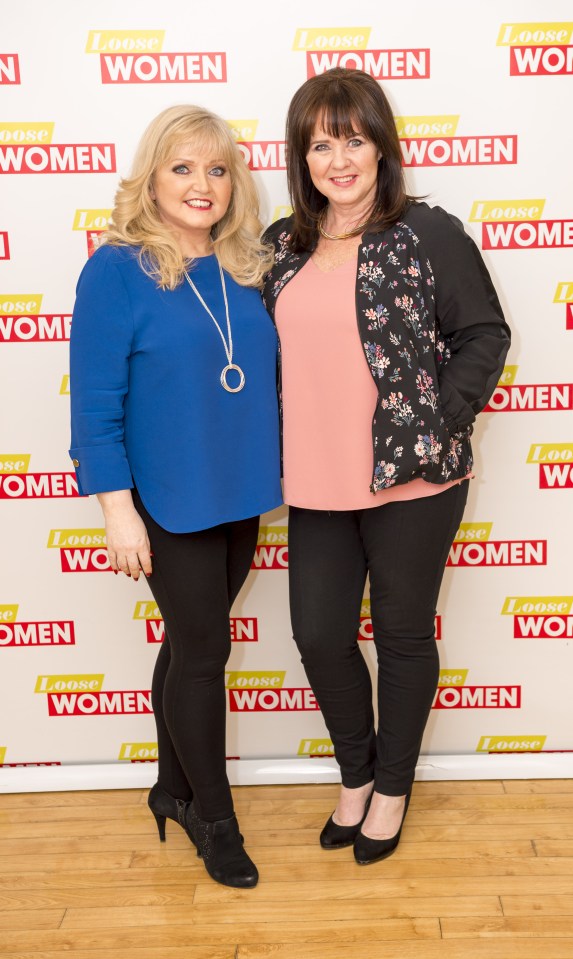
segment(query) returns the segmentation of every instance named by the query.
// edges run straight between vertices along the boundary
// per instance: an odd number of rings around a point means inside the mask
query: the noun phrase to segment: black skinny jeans
[[[357,788],[374,780],[376,792],[398,796],[406,793],[412,784],[423,735],[439,677],[439,661],[434,632],[437,599],[449,550],[463,514],[470,484],[466,481],[434,496],[361,510],[328,512],[290,507],[289,538],[290,600],[294,636],[304,666],[329,731],[341,771],[343,786]],[[371,615],[378,662],[378,732],[375,728],[370,673],[358,645],[360,611],[367,574],[370,578]]]
[[[157,524],[146,511],[137,492],[133,491],[134,503],[146,526],[153,555],[153,572],[147,581],[165,622],[165,638],[158,655],[152,683],[152,700],[157,730],[159,759],[157,780],[167,792],[179,799],[193,798],[198,815],[209,822],[233,816],[233,803],[226,771],[225,733],[226,727],[225,667],[231,648],[229,616],[231,607],[249,571],[257,542],[259,517],[219,525],[202,531],[180,534],[170,533]]]

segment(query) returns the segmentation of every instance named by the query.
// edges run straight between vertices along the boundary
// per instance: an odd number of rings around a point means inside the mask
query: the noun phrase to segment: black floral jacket
[[[476,414],[482,410],[496,387],[510,343],[510,333],[490,278],[477,247],[464,230],[461,222],[440,208],[412,202],[401,220],[381,234],[364,234],[359,249],[355,294],[358,332],[379,397],[372,423],[374,461],[372,493],[419,477],[437,485],[464,477],[472,468],[473,460],[470,439]],[[265,240],[275,245],[275,264],[266,277],[262,296],[273,319],[278,294],[310,258],[311,252],[291,253],[287,247],[291,218],[277,221],[266,231]]]

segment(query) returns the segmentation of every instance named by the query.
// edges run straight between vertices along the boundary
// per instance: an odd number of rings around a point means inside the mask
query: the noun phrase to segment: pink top
[[[351,510],[375,507],[391,502],[419,498],[438,494],[460,481],[436,485],[419,478],[372,494],[373,455],[371,426],[377,402],[378,392],[367,363],[358,332],[355,301],[356,259],[350,260],[328,273],[321,271],[311,258],[279,295],[275,314],[282,352],[284,475],[284,503],[302,508],[326,510]]]

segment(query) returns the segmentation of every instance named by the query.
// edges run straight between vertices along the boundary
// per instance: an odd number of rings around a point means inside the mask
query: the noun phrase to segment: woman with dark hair
[[[71,338],[72,457],[81,492],[97,494],[105,518],[107,551],[112,569],[136,580],[144,572],[165,621],[165,639],[157,658],[151,690],[159,748],[158,779],[147,799],[164,841],[166,817],[182,825],[197,848],[212,879],[232,887],[254,887],[259,872],[243,847],[226,770],[226,700],[224,671],[231,647],[229,611],[247,576],[256,546],[260,514],[281,503],[276,375],[277,336],[257,292],[273,255],[261,242],[257,190],[226,122],[202,107],[185,105],[167,108],[152,121],[141,139],[130,177],[121,180],[105,241],[84,267],[78,283]]]
[[[385,858],[396,849],[407,810],[421,742],[437,683],[440,665],[433,631],[437,599],[449,549],[462,517],[473,463],[470,441],[474,421],[494,390],[509,346],[509,331],[482,257],[458,220],[439,208],[417,202],[405,192],[400,145],[390,105],[377,82],[363,72],[334,69],[306,81],[293,97],[287,117],[287,173],[294,214],[272,225],[264,238],[275,245],[275,264],[265,279],[264,298],[277,326],[281,343],[285,500],[290,506],[289,535],[290,597],[294,638],[332,739],[343,779],[339,800],[319,839],[327,850],[353,844],[356,861],[365,864]],[[367,574],[370,580],[371,615],[378,662],[378,723],[375,727],[370,674],[358,647],[359,615]]]

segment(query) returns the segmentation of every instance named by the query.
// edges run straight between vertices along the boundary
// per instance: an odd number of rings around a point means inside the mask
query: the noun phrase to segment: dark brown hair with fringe
[[[383,230],[393,225],[400,217],[412,198],[406,192],[403,174],[400,143],[391,107],[378,82],[362,71],[334,68],[307,80],[297,91],[291,101],[287,116],[286,141],[288,186],[294,213],[294,223],[289,246],[293,252],[315,249],[318,241],[318,222],[321,212],[328,202],[313,184],[306,159],[314,129],[319,122],[327,134],[333,137],[347,137],[360,133],[373,143],[382,154],[378,164],[377,190],[370,218],[364,232]]]

